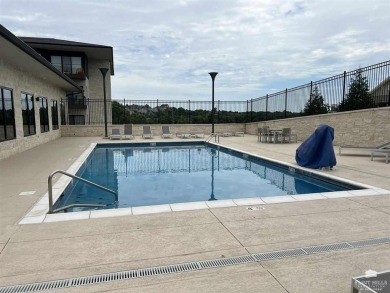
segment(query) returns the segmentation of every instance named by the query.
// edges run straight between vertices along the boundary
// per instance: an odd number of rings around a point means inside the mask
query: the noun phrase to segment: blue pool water
[[[130,207],[212,200],[257,197],[264,197],[348,190],[349,189],[359,189],[337,182],[331,182],[303,174],[281,165],[277,165],[255,157],[249,156],[223,148],[217,148],[203,144],[195,145],[166,146],[148,147],[125,147],[121,145],[98,145],[76,175],[118,192],[118,202],[114,203],[114,195],[78,181],[72,183],[56,204],[56,208],[71,204],[105,204],[107,208]],[[96,208],[77,207],[69,210],[76,211]]]

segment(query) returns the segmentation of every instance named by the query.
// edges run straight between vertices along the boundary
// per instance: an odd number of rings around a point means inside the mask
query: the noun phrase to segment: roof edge
[[[45,59],[33,49],[13,34],[3,26],[0,23],[0,35],[4,37],[13,44],[21,50],[40,63],[57,75],[76,88],[81,92],[83,92],[83,89],[77,84],[72,80],[64,74],[56,69],[52,64]]]

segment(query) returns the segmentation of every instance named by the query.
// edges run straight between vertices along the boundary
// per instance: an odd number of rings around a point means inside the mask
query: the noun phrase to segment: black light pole
[[[211,112],[212,116],[212,133],[214,133],[214,82],[215,78],[218,73],[219,72],[210,72],[209,75],[211,76],[212,80],[212,114]]]
[[[107,68],[99,68],[100,72],[101,71],[103,78],[103,82],[104,100],[104,118],[105,130],[105,134],[104,138],[108,138],[107,123],[107,113],[106,96],[106,92],[105,77],[109,69]]]

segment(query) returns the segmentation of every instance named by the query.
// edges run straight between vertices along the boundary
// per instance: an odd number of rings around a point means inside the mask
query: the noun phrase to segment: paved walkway
[[[47,176],[55,169],[67,169],[91,142],[104,141],[99,138],[61,138],[52,142],[0,161],[0,286],[28,283],[170,264],[209,259],[329,243],[380,237],[390,235],[390,195],[365,196],[267,205],[264,209],[249,210],[244,207],[220,208],[179,212],[23,225],[17,224],[47,190]],[[390,244],[363,248],[206,270],[107,283],[53,291],[62,292],[186,292],[350,292],[351,277],[364,274],[369,268],[378,271],[390,269]],[[338,164],[331,174],[387,189],[390,189],[390,164],[385,164],[383,158],[371,162],[369,156],[337,156]],[[293,164],[295,150],[299,144],[273,145],[257,143],[256,136],[221,138],[222,144]],[[33,194],[18,195],[27,191],[37,191]]]

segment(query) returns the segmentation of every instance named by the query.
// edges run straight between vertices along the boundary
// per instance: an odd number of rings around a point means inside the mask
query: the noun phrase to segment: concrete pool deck
[[[92,142],[108,142],[100,138],[61,138],[0,161],[0,286],[13,285],[106,273],[132,269],[180,263],[330,243],[390,236],[390,194],[273,204],[269,204],[263,209],[248,210],[245,206],[206,209],[168,213],[114,217],[24,225],[17,224],[47,191],[47,177],[55,169],[67,170]],[[369,269],[380,271],[390,269],[390,245],[383,244],[363,248],[218,268],[199,271],[112,282],[65,289],[53,290],[53,292],[102,292],[106,291],[123,292],[224,292],[349,292],[353,276],[363,275]],[[335,170],[321,172],[390,190],[390,164],[384,164],[384,157],[370,162],[370,156],[336,155],[338,162]],[[299,144],[288,144],[278,145],[258,143],[256,136],[247,135],[243,137],[227,137],[220,140],[221,144],[259,155],[294,164],[295,150]]]

